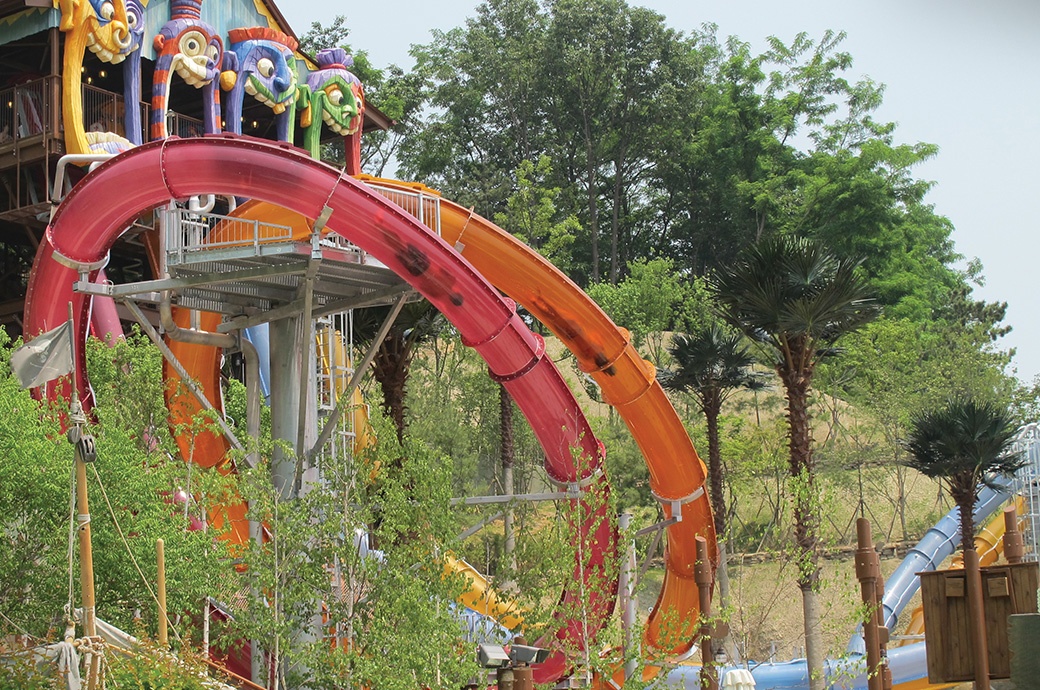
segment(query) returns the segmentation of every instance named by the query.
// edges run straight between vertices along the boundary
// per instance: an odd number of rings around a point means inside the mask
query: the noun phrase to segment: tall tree
[[[399,156],[404,174],[424,181],[491,218],[512,191],[511,174],[526,160],[534,161],[546,151],[545,137],[544,48],[546,15],[537,0],[489,0],[476,7],[476,17],[467,20],[466,26],[444,32],[434,31],[434,42],[413,48],[418,71],[427,79],[432,110],[422,131],[407,141]]]
[[[794,494],[794,530],[798,567],[798,584],[802,594],[807,657],[811,690],[823,690],[825,683],[823,665],[824,658],[817,594],[820,576],[818,547],[820,518],[819,488],[816,481],[809,404],[813,375],[822,357],[834,353],[833,347],[840,337],[872,319],[878,311],[869,297],[869,286],[857,270],[858,262],[837,257],[815,242],[778,235],[749,247],[733,265],[714,274],[711,285],[723,317],[749,336],[769,346],[776,354],[775,368],[786,392],[789,435],[789,471]]]
[[[716,533],[721,540],[718,575],[721,603],[724,608],[728,603],[729,580],[725,556],[727,536],[728,508],[725,498],[724,476],[719,435],[719,418],[724,403],[731,393],[736,389],[760,390],[766,387],[762,377],[751,370],[754,359],[742,335],[724,328],[720,324],[711,323],[688,334],[677,334],[668,349],[676,368],[660,372],[658,376],[664,388],[693,394],[705,419],[707,425],[710,492]]]
[[[609,233],[607,281],[618,282],[623,268],[619,244],[625,219],[639,199],[635,191],[643,186],[650,167],[645,154],[660,123],[667,121],[678,104],[672,82],[685,50],[680,35],[664,25],[664,17],[647,9],[630,7],[624,0],[564,0],[551,4],[551,18],[546,35],[546,69],[549,114],[561,153],[554,157],[569,161],[569,179],[579,183],[584,201],[583,223],[589,232],[590,280],[597,283],[601,278],[601,235],[605,225]]]

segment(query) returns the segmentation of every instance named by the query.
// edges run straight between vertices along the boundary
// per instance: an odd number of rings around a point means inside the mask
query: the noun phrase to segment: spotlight
[[[485,668],[498,668],[505,667],[510,661],[510,655],[506,651],[504,647],[499,645],[478,644],[478,663]]]
[[[530,646],[514,644],[510,646],[509,657],[513,664],[526,665],[542,663],[549,657],[549,649]]]

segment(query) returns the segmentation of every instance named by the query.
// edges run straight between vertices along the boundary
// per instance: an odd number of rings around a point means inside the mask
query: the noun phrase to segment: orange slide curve
[[[579,367],[598,383],[605,401],[616,407],[643,453],[650,475],[652,492],[661,500],[666,518],[682,517],[667,528],[668,544],[664,585],[646,626],[645,640],[653,654],[683,654],[691,649],[698,621],[699,604],[694,575],[696,535],[708,539],[712,562],[717,564],[717,549],[709,501],[705,491],[706,470],[678,416],[656,378],[654,367],[637,353],[626,330],[617,326],[575,283],[535,251],[488,220],[455,203],[442,199],[440,203],[440,235],[502,292],[519,303],[555,334],[578,359]],[[438,194],[422,185],[362,176],[358,178],[372,185]]]

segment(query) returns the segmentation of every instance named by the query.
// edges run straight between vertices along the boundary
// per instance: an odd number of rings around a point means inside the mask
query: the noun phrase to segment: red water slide
[[[206,194],[245,196],[292,210],[307,218],[316,218],[326,206],[334,210],[326,227],[349,239],[406,280],[452,322],[467,343],[484,358],[493,377],[502,382],[522,410],[552,463],[554,479],[566,483],[578,482],[600,465],[603,451],[564,380],[544,353],[544,345],[516,314],[514,304],[503,297],[445,242],[379,194],[289,145],[231,135],[221,135],[195,139],[169,139],[141,146],[105,163],[76,186],[56,212],[37,253],[26,299],[25,332],[34,334],[54,327],[67,319],[67,303],[72,302],[78,342],[86,340],[89,299],[71,290],[80,273],[93,279],[107,260],[108,251],[136,216],[176,199]],[[612,606],[616,584],[603,587],[604,558],[616,549],[616,534],[606,515],[606,501],[593,500],[583,507],[582,540],[590,546],[578,579],[597,586],[588,603],[590,633],[602,625]],[[536,671],[539,682],[549,682],[565,674],[569,663],[559,650]],[[570,619],[555,634],[560,646],[584,647],[584,626]],[[82,348],[78,349],[78,390],[89,405]],[[607,492],[607,484],[600,473],[594,473],[584,495]],[[576,599],[579,593],[568,591],[564,599]]]

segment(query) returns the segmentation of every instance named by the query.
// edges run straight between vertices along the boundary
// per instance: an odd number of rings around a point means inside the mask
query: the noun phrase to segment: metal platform
[[[230,319],[221,330],[251,326],[285,316],[286,310],[299,311],[307,277],[312,274],[313,317],[387,303],[409,287],[391,271],[377,264],[363,263],[360,253],[334,247],[301,243],[267,244],[257,255],[188,263],[170,267],[171,278],[184,280],[185,287],[178,289],[176,302],[183,307],[223,313]]]
[[[165,269],[176,286],[176,303],[183,307],[220,313],[228,317],[220,330],[227,331],[277,319],[303,308],[304,291],[311,290],[310,315],[315,318],[352,309],[388,303],[409,287],[398,276],[355,246],[336,235],[313,234],[308,242],[294,241],[290,227],[213,214],[193,213],[187,209],[174,208],[162,211]]]
[[[173,291],[173,302],[181,307],[224,314],[225,318],[218,330],[227,332],[276,320],[305,311],[313,319],[354,309],[389,304],[411,288],[394,273],[340,236],[313,234],[308,242],[294,241],[287,227],[174,208],[160,211],[164,245],[162,253],[168,278],[115,285],[78,282],[75,287],[80,292],[146,302],[159,302],[162,292]]]

